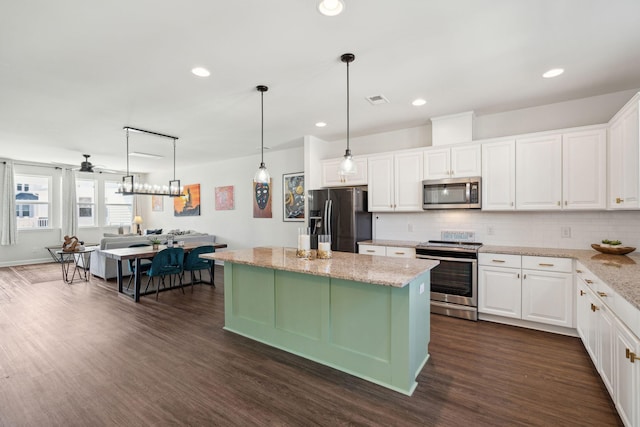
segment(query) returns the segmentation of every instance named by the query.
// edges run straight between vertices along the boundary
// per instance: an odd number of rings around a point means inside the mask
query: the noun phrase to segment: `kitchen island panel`
[[[328,305],[329,292],[327,287],[328,279],[321,277],[283,271],[275,271],[275,328],[284,332],[293,334],[317,341],[327,334],[322,325],[326,322],[327,315],[322,308]]]
[[[330,343],[347,351],[374,358],[387,363],[390,359],[391,345],[391,331],[392,293],[390,287],[373,287],[369,284],[333,279],[331,285],[331,307],[330,317],[332,333],[330,337]],[[375,334],[363,334],[364,330],[373,330]]]

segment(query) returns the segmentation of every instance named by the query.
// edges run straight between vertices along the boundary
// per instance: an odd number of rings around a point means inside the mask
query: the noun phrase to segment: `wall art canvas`
[[[257,183],[253,182],[253,218],[272,218],[272,190],[271,179],[268,183]]]
[[[200,216],[200,184],[193,184],[189,185],[185,185],[181,197],[173,197],[174,205],[174,216]]]
[[[305,205],[304,173],[300,172],[300,173],[283,174],[283,221],[304,221]]]
[[[234,210],[234,186],[224,186],[220,187],[215,187],[215,210]]]
[[[151,198],[152,207],[152,211],[159,212],[163,211],[164,208],[163,203],[164,199],[163,196],[152,195]]]

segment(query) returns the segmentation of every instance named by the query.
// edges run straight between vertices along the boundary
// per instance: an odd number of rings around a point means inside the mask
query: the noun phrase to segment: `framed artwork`
[[[181,196],[173,198],[174,204],[174,216],[200,216],[200,184],[192,184],[190,185],[185,185]]]
[[[215,187],[215,210],[234,210],[234,186],[224,186],[220,187]]]
[[[164,210],[163,201],[164,200],[163,196],[152,195],[151,198],[152,207],[152,211],[155,211],[160,212]]]
[[[253,218],[272,218],[272,191],[271,178],[268,183],[260,183],[252,182],[253,190]]]
[[[304,221],[305,201],[304,173],[301,172],[297,173],[283,174],[283,221]]]

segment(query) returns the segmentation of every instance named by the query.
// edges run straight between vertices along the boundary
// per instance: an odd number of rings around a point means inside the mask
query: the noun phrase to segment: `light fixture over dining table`
[[[183,188],[175,176],[176,168],[176,143],[178,137],[141,129],[128,126],[124,126],[126,133],[126,151],[127,155],[126,162],[127,166],[126,173],[122,180],[122,184],[120,184],[117,192],[126,195],[157,195],[175,197],[181,196]],[[147,134],[170,139],[172,140],[173,148],[173,180],[170,180],[168,185],[151,185],[147,183],[136,182],[134,175],[130,174],[129,167],[129,131]]]

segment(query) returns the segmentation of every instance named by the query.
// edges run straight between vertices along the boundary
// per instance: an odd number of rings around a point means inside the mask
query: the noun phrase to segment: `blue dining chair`
[[[130,259],[128,260],[130,272],[133,273],[129,277],[127,286],[127,290],[129,290],[132,281],[135,276],[136,260],[134,259]],[[143,274],[148,271],[151,267],[151,260],[147,259],[142,259],[141,262],[140,274]],[[149,244],[143,243],[129,245],[130,248],[139,247],[150,246]]]
[[[184,271],[189,271],[191,280],[190,282],[192,293],[194,283],[202,283],[202,270],[208,270],[210,274],[211,285],[215,286],[214,281],[213,260],[209,260],[200,258],[199,255],[206,253],[211,253],[215,252],[215,248],[211,245],[203,245],[195,248],[185,255]],[[198,282],[195,282],[195,273],[197,270],[199,277]]]
[[[184,262],[184,251],[182,247],[165,248],[157,253],[152,260],[150,269],[146,273],[149,278],[147,284],[147,288],[150,282],[157,276],[160,280],[157,285],[156,292],[156,299],[157,301],[161,283],[164,289],[165,286],[165,277],[170,275],[169,280],[170,280],[169,287],[173,286],[172,276],[176,276],[179,281],[183,294],[184,290],[182,287],[182,278]]]

